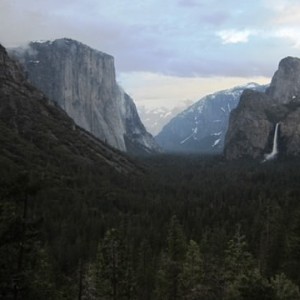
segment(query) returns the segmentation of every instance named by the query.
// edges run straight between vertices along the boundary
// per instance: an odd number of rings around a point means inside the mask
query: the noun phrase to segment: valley
[[[222,156],[178,156],[162,155],[134,159],[142,172],[125,175],[96,165],[92,166],[83,162],[72,167],[65,163],[56,166],[49,164],[46,170],[34,164],[23,167],[2,159],[1,164],[1,260],[1,295],[11,295],[10,282],[16,276],[20,277],[18,294],[24,299],[53,299],[72,299],[80,294],[82,299],[98,299],[99,295],[110,295],[115,288],[118,299],[167,299],[177,290],[177,297],[193,296],[208,299],[231,299],[233,293],[256,299],[281,299],[274,296],[284,285],[288,285],[294,300],[299,296],[297,286],[300,282],[298,270],[299,232],[299,161],[274,161],[263,164],[255,162],[226,162]],[[21,238],[26,249],[21,269],[16,264],[20,249],[19,242]],[[118,272],[118,278],[114,283],[112,272]],[[26,217],[21,218],[26,205]],[[106,280],[100,286],[97,280]],[[118,253],[114,259],[111,253]],[[26,224],[25,232],[22,225]]]
[[[120,135],[113,127],[108,133],[111,141],[79,126],[68,113],[61,104],[48,96],[29,82],[22,63],[13,60],[1,45],[0,53],[0,299],[26,299],[132,300],[136,299],[159,300],[177,299],[236,300],[299,299],[300,235],[300,186],[297,125],[299,107],[296,96],[287,102],[274,105],[268,110],[269,93],[278,94],[282,85],[275,82],[267,92],[240,90],[241,100],[231,114],[226,114],[230,132],[225,135],[225,152],[217,154],[172,154],[162,153],[151,135],[147,133],[128,97],[123,93],[122,101],[115,104],[120,114],[118,120],[128,132]],[[100,125],[108,127],[115,110],[97,110],[101,119],[107,116],[108,122]],[[263,137],[259,139],[261,149],[252,145],[258,135],[253,134],[253,125]],[[86,50],[85,46],[63,39],[55,43],[69,44]],[[262,162],[263,155],[268,153],[276,159]],[[111,140],[118,140],[127,147],[119,149]],[[108,107],[118,98],[107,97]],[[94,116],[88,101],[87,112]],[[257,119],[267,126],[257,127]],[[61,83],[51,78],[53,86]],[[254,147],[245,148],[245,141]],[[94,99],[104,96],[100,91]],[[271,127],[274,121],[281,126]],[[225,113],[218,108],[218,113]]]

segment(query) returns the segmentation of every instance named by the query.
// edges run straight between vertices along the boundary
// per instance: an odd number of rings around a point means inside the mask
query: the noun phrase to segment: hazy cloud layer
[[[297,55],[299,51],[300,13],[300,5],[297,1],[265,0],[256,1],[234,0],[221,1],[213,0],[133,0],[129,1],[121,0],[63,0],[0,0],[0,41],[7,46],[16,45],[31,40],[65,37],[74,38],[115,56],[118,70],[124,72],[140,71],[160,73],[179,76],[270,76],[274,70],[274,63],[283,57],[289,55]]]
[[[0,0],[0,42],[6,46],[16,46],[32,40],[44,40],[65,37],[76,39],[97,49],[109,53],[115,57],[117,71],[121,73],[126,88],[133,81],[125,78],[136,79],[141,88],[151,94],[151,88],[147,89],[147,81],[145,76],[136,76],[137,72],[144,74],[151,74],[156,78],[157,90],[165,93],[169,81],[183,87],[181,94],[177,88],[177,95],[187,94],[187,98],[193,97],[198,90],[189,86],[186,80],[192,80],[193,84],[199,84],[199,90],[206,91],[207,82],[202,80],[205,76],[212,83],[214,78],[218,78],[214,90],[221,88],[220,79],[228,77],[227,83],[232,82],[230,78],[239,78],[246,83],[254,78],[269,78],[275,71],[280,59],[286,56],[300,56],[300,0],[259,0],[255,1],[243,0],[163,0],[83,0]],[[138,100],[147,99],[142,94],[132,90]]]
[[[153,108],[156,107],[167,107],[171,108],[184,105],[187,102],[194,102],[207,95],[219,90],[224,90],[239,85],[244,85],[250,81],[241,77],[184,77],[184,78],[162,75],[152,73],[136,72],[131,73],[120,74],[119,81],[122,86],[126,86],[126,91],[131,94],[132,97],[137,100],[137,105]],[[269,78],[261,77],[254,77],[250,80],[262,84],[269,84]]]

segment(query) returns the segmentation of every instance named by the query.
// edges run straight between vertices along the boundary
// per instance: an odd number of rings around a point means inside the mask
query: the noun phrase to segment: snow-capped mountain
[[[217,153],[223,151],[225,135],[227,130],[230,112],[237,106],[242,92],[246,89],[250,89],[258,91],[265,91],[266,86],[262,86],[255,83],[250,83],[246,85],[235,87],[231,89],[221,91],[205,96],[197,102],[180,113],[169,122],[156,137],[157,141],[163,149],[167,152],[198,153]]]
[[[139,114],[140,117],[144,125],[149,132],[153,135],[157,135],[168,122],[192,103],[190,101],[187,101],[183,104],[185,105],[177,106],[171,109],[166,107],[150,108],[148,108],[144,106],[139,106],[137,107]]]

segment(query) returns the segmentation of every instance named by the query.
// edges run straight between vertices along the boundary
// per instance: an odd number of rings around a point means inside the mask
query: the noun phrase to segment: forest
[[[161,155],[132,158],[138,166],[137,171],[130,174],[122,174],[104,165],[90,164],[83,161],[75,163],[69,159],[52,158],[43,164],[36,158],[28,160],[1,153],[0,160],[0,299],[25,299],[132,300],[137,299],[152,300],[219,300],[268,299],[289,300],[300,299],[300,202],[300,160],[280,160],[263,163],[255,161],[226,161],[222,156],[172,155]]]

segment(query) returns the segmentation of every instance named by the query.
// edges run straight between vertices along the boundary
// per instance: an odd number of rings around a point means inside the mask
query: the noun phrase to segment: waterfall
[[[278,135],[279,123],[276,123],[274,135],[273,142],[272,152],[268,154],[265,155],[265,157],[264,161],[272,160],[273,159],[277,156],[278,152]]]

